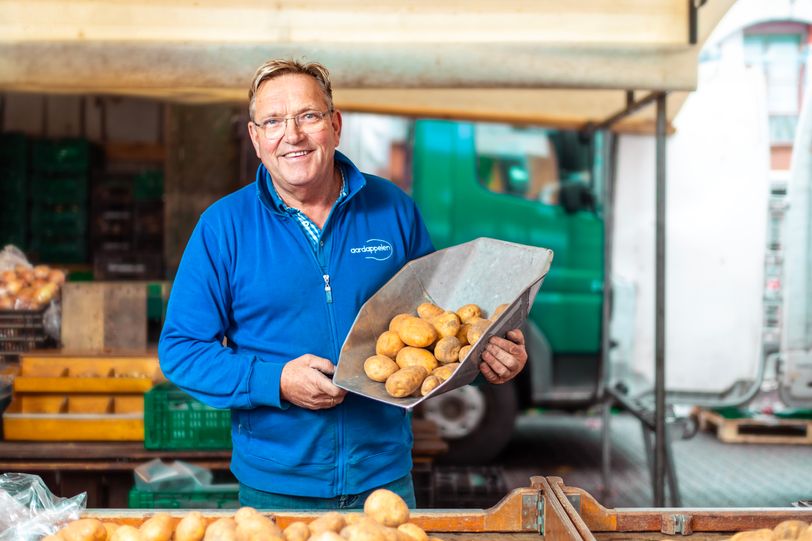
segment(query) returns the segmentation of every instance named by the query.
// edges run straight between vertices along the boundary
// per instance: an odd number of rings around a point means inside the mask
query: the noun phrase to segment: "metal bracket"
[[[689,535],[693,533],[692,526],[692,519],[691,515],[683,514],[663,514],[661,520],[661,533],[671,535]]]
[[[566,496],[568,501],[579,515],[581,514],[581,498],[580,494],[572,494]]]
[[[543,535],[544,529],[544,517],[543,513],[544,503],[544,499],[540,492],[536,494],[526,494],[522,496],[522,530],[537,530],[539,534]]]

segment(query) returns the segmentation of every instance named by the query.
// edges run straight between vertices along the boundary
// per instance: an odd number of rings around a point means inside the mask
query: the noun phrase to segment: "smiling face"
[[[310,193],[320,190],[331,190],[334,171],[333,161],[335,150],[339,143],[341,128],[341,115],[336,111],[326,117],[324,129],[313,133],[304,133],[292,118],[287,121],[284,134],[279,139],[266,139],[263,130],[252,122],[248,123],[249,133],[257,155],[268,170],[277,188],[291,194]],[[328,108],[328,102],[315,79],[305,74],[286,74],[264,81],[255,94],[254,122],[262,125],[269,117],[291,117],[306,111],[325,112]]]

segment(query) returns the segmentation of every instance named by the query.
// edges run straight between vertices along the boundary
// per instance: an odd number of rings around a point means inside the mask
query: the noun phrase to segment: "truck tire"
[[[505,448],[511,438],[518,411],[517,391],[513,382],[498,385],[494,385],[486,383],[461,387],[425,402],[422,416],[437,423],[444,440],[450,445],[448,453],[438,458],[438,462],[459,465],[481,465],[489,463]]]

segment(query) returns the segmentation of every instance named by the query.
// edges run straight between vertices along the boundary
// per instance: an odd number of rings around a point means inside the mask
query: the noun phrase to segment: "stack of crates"
[[[87,219],[90,160],[90,145],[86,139],[37,140],[32,147],[31,181],[30,250],[36,260],[51,263],[80,263],[88,261],[88,226]]]
[[[144,395],[144,445],[147,450],[231,450],[231,410],[216,409],[205,405],[170,383],[162,383],[155,386]],[[239,507],[238,494],[238,484],[215,484],[182,491],[174,490],[151,491],[134,487],[129,494],[129,508],[207,508],[218,509]]]
[[[27,213],[28,142],[24,135],[20,134],[9,133],[0,135],[0,249],[7,244],[12,244],[24,251],[27,247]]]
[[[134,174],[108,175],[95,187],[93,201],[93,243],[95,250],[93,256],[95,277],[104,280],[158,280],[163,278],[163,233],[164,229],[163,174],[157,170],[147,170]]]

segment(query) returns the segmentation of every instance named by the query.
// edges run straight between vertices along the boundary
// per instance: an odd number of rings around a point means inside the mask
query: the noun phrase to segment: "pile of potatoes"
[[[416,310],[417,316],[406,313],[396,315],[390,322],[387,330],[378,337],[376,344],[376,354],[366,359],[364,363],[364,373],[373,381],[384,383],[386,392],[395,399],[411,396],[426,396],[453,374],[473,346],[483,335],[488,327],[509,305],[503,304],[497,307],[490,319],[486,319],[483,310],[475,304],[467,304],[452,312],[428,302],[419,305]]]
[[[32,268],[20,265],[13,269],[0,273],[0,310],[36,310],[50,303],[57,295],[66,278],[64,271],[52,268],[46,265],[39,265]]]
[[[242,507],[231,517],[224,517],[210,522],[197,511],[189,512],[179,519],[164,513],[157,513],[137,527],[90,519],[82,519],[71,522],[55,534],[45,537],[42,541],[442,541],[437,538],[428,536],[423,529],[409,521],[409,510],[407,504],[396,494],[383,488],[370,493],[364,504],[364,512],[345,513],[327,512],[307,523],[301,521],[293,522],[283,530],[274,520],[250,507]]]
[[[772,529],[767,528],[740,532],[731,537],[728,541],[812,541],[812,525],[800,520],[788,520],[780,523]]]

